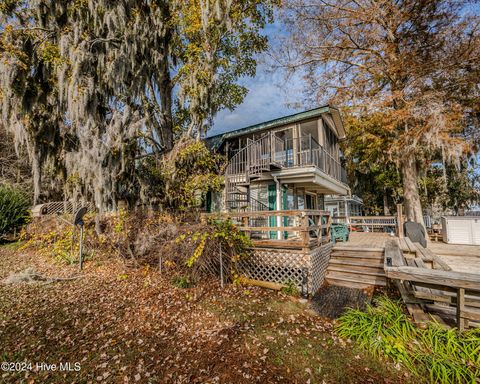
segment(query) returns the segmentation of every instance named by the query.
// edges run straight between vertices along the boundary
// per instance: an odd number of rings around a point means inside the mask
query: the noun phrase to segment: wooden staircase
[[[268,207],[252,198],[249,193],[250,182],[261,177],[264,172],[268,172],[282,168],[282,163],[276,159],[276,154],[285,152],[285,145],[284,141],[280,139],[271,132],[256,140],[247,139],[247,146],[243,148],[230,159],[225,172],[226,198],[226,208],[230,211],[245,211],[268,210]]]
[[[338,245],[333,248],[330,258],[326,276],[327,283],[331,285],[342,286],[351,288],[364,289],[374,286],[386,286],[386,278],[384,270],[384,249],[380,248],[355,248]]]

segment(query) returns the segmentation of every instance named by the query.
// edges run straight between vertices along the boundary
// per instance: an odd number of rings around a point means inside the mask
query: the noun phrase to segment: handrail
[[[435,259],[437,256],[421,246],[417,245],[416,257],[406,259],[397,241],[390,240],[386,243],[385,248],[384,270],[387,277],[395,282],[399,288],[403,298],[406,302],[409,312],[415,316],[415,312],[407,305],[412,303],[412,298],[425,309],[433,309],[455,314],[457,319],[457,327],[461,331],[468,327],[468,321],[480,321],[480,311],[478,310],[480,302],[480,275],[476,274],[447,270],[440,264],[441,269],[436,269]],[[427,267],[427,262],[432,262],[432,268]],[[441,307],[436,305],[442,303]]]
[[[346,183],[346,173],[339,161],[335,158],[321,145],[313,138],[311,134],[296,138],[286,139],[285,150],[285,158],[284,167],[288,168],[292,167],[314,165],[322,171],[337,180]]]
[[[350,231],[352,231],[353,227],[365,227],[372,231],[379,228],[392,227],[398,234],[398,225],[399,225],[397,216],[334,216],[331,220],[335,223],[339,223],[344,224],[348,226]]]
[[[315,166],[323,172],[336,180],[346,183],[345,176],[345,172],[338,160],[329,153],[310,135],[285,140],[281,139],[272,132],[268,132],[256,140],[247,139],[247,145],[232,156],[226,168],[225,175],[225,182],[227,198],[226,201],[228,210],[230,208],[229,203],[237,204],[241,201],[249,200],[245,193],[244,199],[232,198],[228,197],[239,193],[235,189],[237,185],[241,184],[248,186],[251,180],[255,177],[259,177],[264,171],[270,171],[272,166],[280,168],[288,168],[298,166]]]
[[[299,216],[303,217],[305,216],[312,215],[331,216],[330,211],[320,210],[308,210],[274,210],[255,212],[242,212],[214,213],[204,214],[207,216],[217,217],[224,218],[239,217],[237,218],[246,217],[250,217],[273,216],[277,215],[284,216]]]
[[[255,246],[291,248],[296,248],[307,249],[321,245],[330,241],[330,229],[331,223],[330,212],[318,210],[273,210],[271,211],[237,212],[204,214],[203,216],[218,219],[231,219],[237,226],[239,230],[247,234]]]
[[[268,206],[257,199],[251,196],[249,196],[249,199],[259,206],[262,209],[253,209],[253,211],[268,211],[269,209],[269,207]]]

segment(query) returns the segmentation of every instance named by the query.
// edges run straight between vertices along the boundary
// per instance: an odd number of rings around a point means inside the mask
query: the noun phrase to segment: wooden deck
[[[480,274],[480,246],[459,245],[449,244],[441,242],[429,242],[428,249],[445,261],[454,271]],[[385,233],[375,232],[351,232],[349,242],[338,242],[333,249],[346,247],[354,249],[363,249],[372,248],[385,249],[385,243],[388,239],[397,238]]]
[[[350,238],[348,242],[337,242],[335,246],[336,247],[361,248],[373,248],[384,249],[386,240],[390,239],[395,237],[383,232],[353,232],[350,234]]]
[[[480,246],[460,245],[449,244],[441,242],[432,242],[427,246],[435,254],[442,258],[454,271],[471,273],[480,274]]]
[[[386,241],[394,237],[382,232],[351,232],[349,241],[345,242],[337,242],[333,248],[329,263],[327,270],[326,281],[332,285],[342,286],[351,288],[366,289],[376,286],[386,286],[386,280],[383,268],[384,260],[384,250]]]
[[[333,248],[326,276],[326,283],[354,288],[366,289],[386,285],[388,279],[396,285],[410,313],[417,323],[429,323],[432,316],[442,324],[456,326],[462,331],[470,326],[480,327],[480,246],[455,245],[431,241],[426,249],[407,238],[401,238],[378,232],[351,232],[349,242],[338,242]]]

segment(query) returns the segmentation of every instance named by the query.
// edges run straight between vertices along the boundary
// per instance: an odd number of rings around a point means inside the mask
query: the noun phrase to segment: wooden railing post
[[[309,247],[309,233],[308,229],[309,225],[309,216],[304,213],[302,213],[301,222],[302,234],[303,244],[303,248],[305,249]]]
[[[243,217],[242,218],[242,227],[246,228],[249,227],[249,217],[247,216]],[[247,232],[246,234],[248,238],[251,238],[251,231],[245,231]]]
[[[313,164],[312,157],[312,136],[310,133],[309,138],[309,146],[310,156],[309,163],[310,165]]]
[[[460,332],[464,331],[465,327],[465,320],[463,316],[463,314],[465,303],[465,289],[463,288],[458,288],[457,291],[457,304],[456,313],[457,321],[457,325],[459,332]]]
[[[404,238],[403,213],[403,208],[402,204],[397,204],[397,236],[400,238]]]
[[[333,219],[331,215],[329,215],[331,214],[327,215],[326,226],[326,231],[325,235],[327,242],[331,241],[331,225],[333,221]],[[322,231],[322,237],[323,235],[323,229]],[[322,218],[323,220],[323,215]],[[322,242],[323,244],[323,241]]]

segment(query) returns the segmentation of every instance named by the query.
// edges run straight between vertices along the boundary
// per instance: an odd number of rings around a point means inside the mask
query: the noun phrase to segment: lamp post
[[[76,213],[74,219],[73,225],[80,228],[80,236],[79,257],[79,262],[80,270],[84,269],[83,268],[83,236],[84,224],[83,217],[86,213],[87,212],[87,208],[85,207],[81,207]]]

